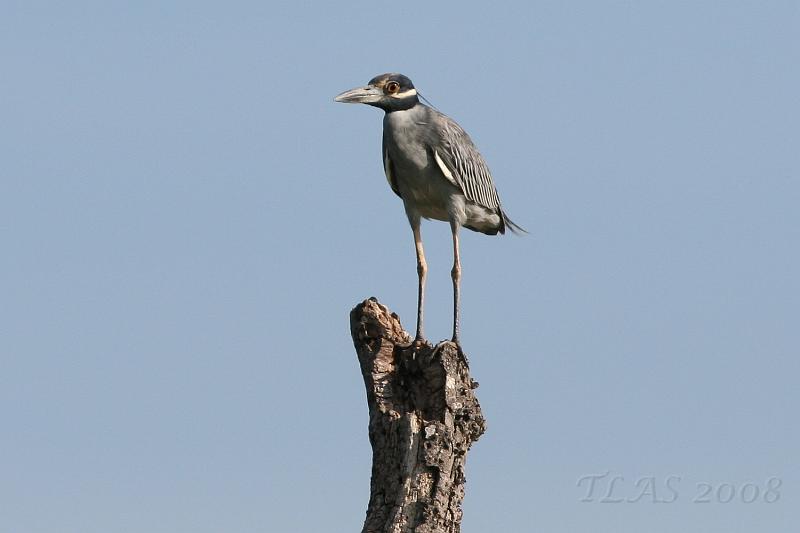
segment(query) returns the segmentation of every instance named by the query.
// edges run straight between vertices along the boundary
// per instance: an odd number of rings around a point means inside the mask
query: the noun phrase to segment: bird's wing
[[[469,201],[490,209],[499,208],[500,204],[499,198],[488,166],[468,135],[458,124],[448,117],[440,114],[438,122],[439,140],[436,146],[432,147],[435,161],[446,178],[459,187]]]
[[[389,156],[385,136],[384,136],[382,149],[383,157],[382,156],[385,175],[388,182],[392,190],[396,195],[401,196],[398,187],[393,163]]]

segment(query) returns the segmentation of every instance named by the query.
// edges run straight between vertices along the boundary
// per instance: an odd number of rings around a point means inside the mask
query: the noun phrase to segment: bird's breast
[[[423,217],[447,221],[449,208],[454,188],[442,176],[425,143],[424,137],[417,132],[414,124],[403,123],[385,130],[388,155],[391,161],[393,174],[400,195],[406,204],[407,208],[411,207]]]
[[[421,170],[429,165],[427,150],[424,141],[424,137],[421,133],[417,124],[408,120],[388,122],[385,126],[385,134],[387,138],[387,145],[390,156],[397,165],[401,165],[409,170],[413,169]]]

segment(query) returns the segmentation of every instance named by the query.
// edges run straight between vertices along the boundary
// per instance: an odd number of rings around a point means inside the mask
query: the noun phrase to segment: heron
[[[386,178],[393,192],[401,198],[412,230],[416,252],[418,279],[417,322],[414,343],[424,342],[423,314],[427,268],[421,234],[421,218],[450,222],[453,249],[453,266],[451,272],[453,287],[453,320],[452,341],[460,350],[460,292],[461,270],[459,232],[460,227],[489,235],[504,234],[508,228],[514,233],[524,233],[524,229],[511,221],[503,209],[489,168],[467,133],[452,119],[420,101],[420,95],[408,77],[398,73],[386,73],[374,77],[367,84],[344,92],[335,97],[335,102],[368,104],[385,111],[383,123],[382,158]]]

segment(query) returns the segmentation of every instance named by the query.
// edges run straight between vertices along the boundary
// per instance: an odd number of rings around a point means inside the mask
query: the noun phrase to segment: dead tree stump
[[[451,342],[411,346],[412,337],[402,328],[399,318],[373,297],[354,307],[350,315],[351,331],[366,389],[369,412],[369,437],[373,452],[370,498],[362,533],[460,533],[465,480],[464,469],[467,451],[485,430],[485,422],[477,399],[473,391],[478,385],[470,376],[466,359]]]

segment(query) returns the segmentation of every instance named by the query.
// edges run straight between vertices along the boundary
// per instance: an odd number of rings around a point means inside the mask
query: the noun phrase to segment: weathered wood
[[[366,389],[369,412],[369,436],[373,451],[373,461],[369,503],[362,533],[459,533],[462,516],[461,504],[464,496],[466,452],[485,430],[485,422],[477,399],[473,391],[479,385],[471,378],[465,357],[452,342],[442,342],[434,347],[427,343],[411,346],[412,338],[402,327],[398,317],[371,297],[355,307],[350,314],[351,331]]]

